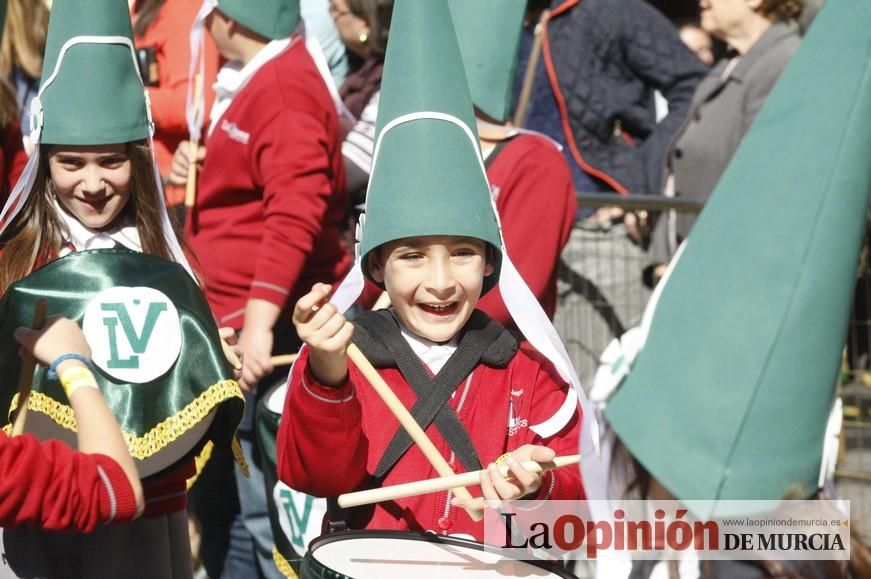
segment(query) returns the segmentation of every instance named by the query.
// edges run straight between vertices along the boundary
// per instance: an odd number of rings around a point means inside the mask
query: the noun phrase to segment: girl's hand
[[[315,378],[323,384],[329,386],[339,386],[345,381],[348,372],[346,351],[351,342],[353,326],[328,300],[331,286],[321,283],[316,283],[308,294],[299,299],[294,310],[293,319],[298,335],[310,348],[310,369]]]
[[[32,354],[41,365],[48,366],[62,354],[73,353],[81,355],[90,360],[91,350],[81,329],[76,322],[60,316],[54,316],[47,319],[42,330],[34,330],[23,327],[17,328],[14,333],[15,339],[28,351]]]
[[[506,501],[519,499],[535,493],[540,489],[545,472],[531,472],[522,467],[522,463],[532,460],[538,462],[551,462],[557,454],[551,449],[543,446],[533,445],[523,445],[509,454],[502,464],[509,467],[508,476],[503,476],[495,462],[488,465],[486,469],[481,471],[480,482],[483,496],[469,501],[464,501],[456,497],[452,499],[452,504],[458,507],[483,509],[486,505],[486,501]]]

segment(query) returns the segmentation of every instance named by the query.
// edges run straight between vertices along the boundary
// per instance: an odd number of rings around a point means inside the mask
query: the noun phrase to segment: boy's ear
[[[371,277],[378,283],[383,285],[384,281],[384,274],[382,262],[379,255],[379,251],[377,248],[375,251],[371,252],[367,259],[368,259],[368,270]]]
[[[493,274],[495,270],[493,263],[488,259],[486,264],[485,265],[484,273],[484,277],[487,277]]]

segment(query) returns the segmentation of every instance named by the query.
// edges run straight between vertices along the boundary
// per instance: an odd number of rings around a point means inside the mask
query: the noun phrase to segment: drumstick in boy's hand
[[[19,378],[19,387],[18,410],[12,429],[12,436],[16,436],[23,433],[27,416],[27,408],[32,386],[33,376],[36,365],[36,359],[30,352],[22,359],[21,372]],[[32,324],[32,329],[39,330],[44,325],[47,313],[48,303],[45,299],[40,299],[36,301]]]
[[[453,470],[410,413],[356,345],[352,343],[347,347],[347,354],[391,411],[430,463],[442,477],[455,475]],[[463,485],[452,489],[455,496],[463,500],[473,500],[472,496]],[[468,515],[477,522],[483,518],[483,514],[478,508],[467,508]]]
[[[457,487],[477,484],[483,471],[469,472],[431,479],[422,480],[379,488],[343,494],[338,497],[338,505],[343,508],[348,508],[380,502],[395,500],[429,493],[442,492],[448,489]],[[522,467],[531,472],[543,472],[580,463],[580,455],[567,455],[557,457],[546,463],[531,461],[521,463]],[[499,467],[502,476],[509,476],[509,466],[503,465]]]

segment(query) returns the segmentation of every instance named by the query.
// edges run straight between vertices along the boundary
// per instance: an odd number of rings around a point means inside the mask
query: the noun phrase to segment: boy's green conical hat
[[[474,106],[490,118],[504,123],[509,117],[520,41],[522,36],[522,25],[526,9],[526,0],[449,0],[450,7]]]
[[[494,273],[485,279],[484,292],[496,284],[501,258],[501,237],[482,160],[470,96],[448,6],[446,0],[398,0],[395,5],[384,69],[377,125],[376,144],[367,198],[365,222],[361,242],[363,272],[369,277],[367,258],[371,251],[383,244],[402,238],[436,235],[466,236],[483,240],[495,249]]]
[[[40,142],[46,144],[85,145],[113,144],[146,139],[150,131],[145,95],[133,47],[133,33],[127,3],[120,0],[91,0],[86,4],[73,0],[55,0],[50,18],[39,98],[42,109]]]
[[[231,19],[248,28],[265,38],[272,39],[280,39],[290,36],[300,21],[300,11],[299,0],[218,0],[218,9]]]
[[[775,87],[701,214],[660,297],[645,345],[630,376],[609,402],[606,415],[625,446],[677,499],[777,499],[808,497],[818,489],[824,434],[839,374],[871,184],[871,27],[871,4],[829,0]],[[842,38],[850,38],[851,50],[844,50]]]

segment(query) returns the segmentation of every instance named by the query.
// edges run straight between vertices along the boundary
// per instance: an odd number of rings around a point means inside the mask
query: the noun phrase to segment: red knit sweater
[[[130,521],[137,511],[132,488],[120,466],[108,456],[75,452],[59,441],[39,442],[32,434],[10,438],[0,432],[0,526],[7,527],[28,525],[50,530],[73,530],[90,533],[96,526],[110,522],[121,523]]]
[[[187,224],[187,238],[201,265],[207,299],[220,324],[241,329],[246,301],[252,298],[265,299],[287,310],[318,281],[333,283],[340,280],[350,267],[351,260],[340,240],[340,229],[347,209],[339,121],[330,95],[303,43],[296,37],[291,47],[258,70],[233,101],[208,138],[205,163],[199,178],[196,206]]]
[[[553,318],[555,312],[559,255],[568,241],[577,205],[570,168],[560,151],[550,142],[542,137],[524,134],[511,139],[488,166],[487,175],[496,198],[496,205],[501,221],[505,245],[514,264],[549,317]],[[477,307],[502,324],[507,326],[512,322],[497,287],[482,298]]]
[[[292,371],[283,416],[277,438],[278,473],[281,480],[294,489],[316,496],[334,496],[358,489],[376,468],[399,424],[356,367],[350,365],[348,382],[342,388],[330,388],[317,383],[308,370],[308,349],[304,348]],[[575,394],[560,381],[547,361],[529,347],[522,347],[504,369],[479,365],[457,391],[450,402],[468,432],[483,465],[524,444],[547,445],[560,455],[577,453],[581,421]],[[373,529],[430,531],[445,534],[466,534],[483,541],[483,522],[473,522],[465,512],[450,505],[446,491],[377,504],[364,528]],[[386,475],[382,484],[387,486],[436,477],[437,473],[417,447],[413,445]],[[565,468],[546,473],[538,498],[571,500],[584,498],[578,468]],[[386,368],[378,371],[406,407],[411,408],[416,398],[413,391],[396,368]],[[435,425],[425,431],[438,450],[457,472],[464,472]],[[482,496],[478,486],[468,488],[473,496]]]

